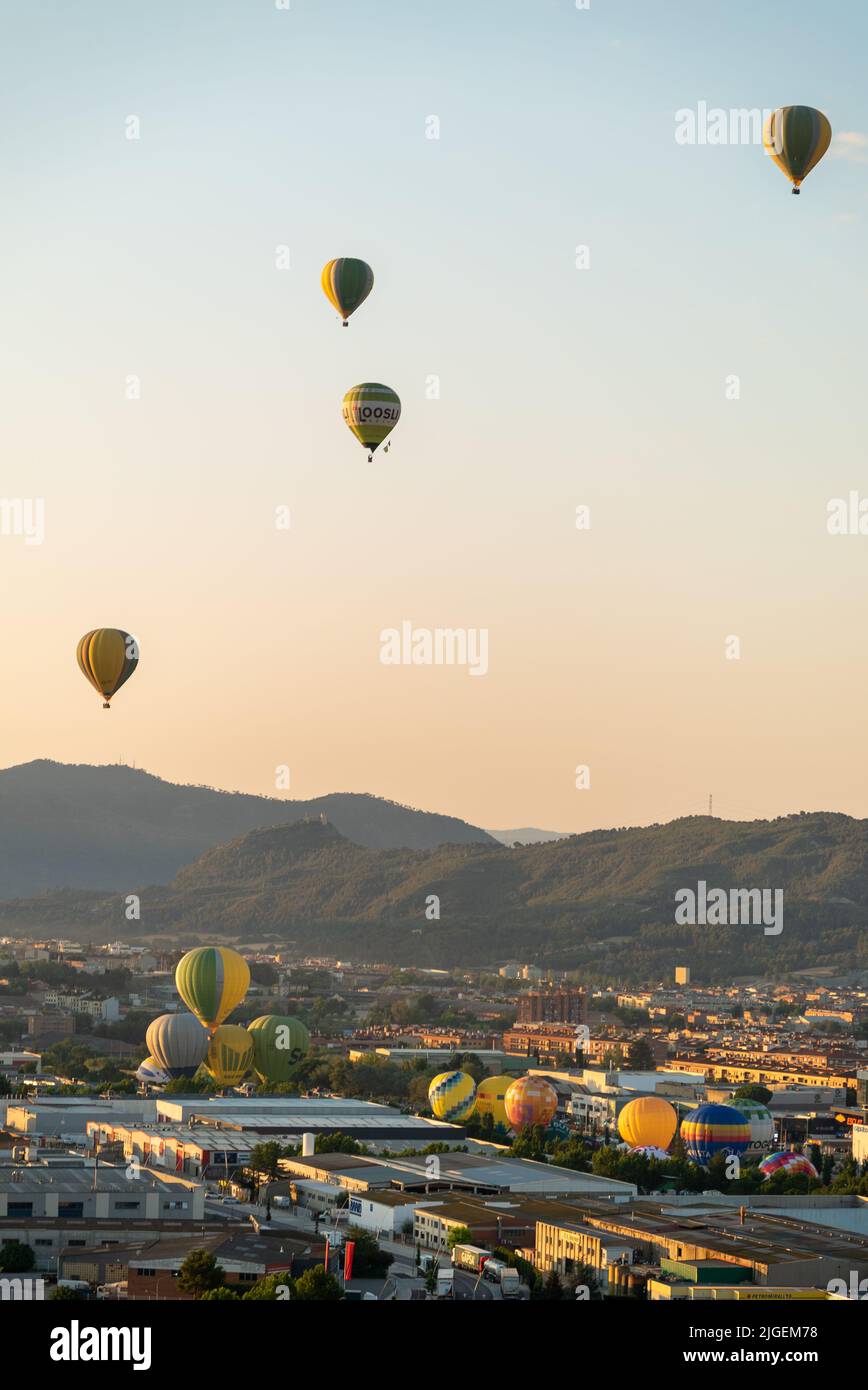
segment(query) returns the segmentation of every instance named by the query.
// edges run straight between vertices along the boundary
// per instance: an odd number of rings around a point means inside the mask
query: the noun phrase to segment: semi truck
[[[482,1272],[485,1280],[499,1284],[504,1298],[521,1298],[521,1279],[517,1270],[499,1259],[492,1257],[485,1261]]]
[[[489,1250],[469,1244],[456,1244],[452,1251],[452,1265],[478,1275],[482,1271],[487,1261],[493,1257]]]

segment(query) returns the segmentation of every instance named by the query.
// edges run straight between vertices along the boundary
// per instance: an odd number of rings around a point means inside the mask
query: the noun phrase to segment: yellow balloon
[[[205,1062],[208,1071],[219,1086],[236,1086],[252,1068],[254,1048],[253,1039],[246,1029],[237,1025],[223,1024],[216,1029],[210,1041]]]
[[[634,1147],[654,1147],[664,1150],[668,1149],[674,1137],[678,1123],[677,1113],[671,1104],[660,1097],[648,1096],[633,1099],[622,1109],[618,1117],[618,1130],[623,1140]]]
[[[510,1128],[504,1100],[506,1092],[515,1078],[506,1074],[484,1078],[477,1087],[476,1100],[476,1113],[481,1116],[491,1114],[495,1124]]]

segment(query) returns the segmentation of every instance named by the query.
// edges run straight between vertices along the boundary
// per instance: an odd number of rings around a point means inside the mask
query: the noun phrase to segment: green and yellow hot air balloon
[[[793,184],[792,192],[799,195],[801,183],[828,150],[832,135],[830,123],[822,112],[807,106],[787,106],[773,111],[766,121],[763,134],[763,143],[771,158]]]
[[[252,1038],[254,1050],[254,1068],[263,1084],[277,1084],[288,1080],[292,1068],[308,1053],[310,1038],[308,1030],[298,1019],[289,1016],[268,1015],[255,1018],[248,1026],[248,1031]]]
[[[390,387],[377,383],[358,384],[347,392],[343,401],[343,417],[350,430],[368,451],[368,461],[372,460],[374,452],[386,439],[400,418],[401,404],[399,397]]]
[[[245,1028],[231,1024],[223,1024],[215,1029],[210,1041],[205,1061],[206,1068],[219,1087],[238,1085],[250,1070],[253,1062],[254,1050],[253,1038]]]
[[[79,667],[89,682],[104,697],[103,709],[110,709],[110,699],[130,677],[136,668],[139,658],[138,644],[130,634],[120,629],[100,628],[86,633],[79,641],[76,654]]]
[[[238,952],[228,947],[200,947],[187,952],[176,967],[175,982],[179,995],[204,1026],[212,1033],[244,998],[250,983],[250,973],[248,965]]]
[[[330,261],[324,266],[321,277],[322,288],[327,297],[341,316],[344,327],[348,326],[348,319],[370,294],[374,281],[373,271],[365,261],[351,257],[341,257]]]

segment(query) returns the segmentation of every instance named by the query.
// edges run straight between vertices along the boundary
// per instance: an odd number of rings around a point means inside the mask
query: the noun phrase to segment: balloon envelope
[[[687,1114],[682,1121],[681,1134],[688,1156],[699,1165],[706,1166],[717,1153],[742,1153],[750,1144],[750,1125],[740,1112],[731,1107],[717,1104],[704,1104]]]
[[[453,1123],[458,1123],[468,1118],[473,1111],[476,1097],[476,1085],[472,1077],[466,1073],[458,1070],[439,1074],[432,1079],[428,1090],[429,1103],[434,1114],[439,1119]]]
[[[261,1081],[266,1084],[277,1084],[288,1081],[292,1068],[308,1053],[310,1038],[308,1030],[298,1019],[289,1016],[268,1015],[255,1018],[248,1026],[254,1049],[254,1068]]]
[[[349,318],[370,294],[374,281],[373,271],[366,262],[352,257],[342,257],[330,261],[324,266],[321,277],[323,291],[342,317],[345,327]]]
[[[111,628],[100,628],[86,633],[79,641],[76,654],[79,667],[92,686],[103,696],[104,708],[109,708],[110,699],[130,677],[136,668],[139,657],[138,646],[134,638],[123,630]]]
[[[508,1128],[509,1124],[505,1103],[505,1095],[515,1078],[506,1074],[485,1078],[477,1085],[475,1113],[479,1116],[491,1115],[495,1124]]]
[[[205,1064],[210,1074],[219,1086],[233,1086],[238,1084],[250,1070],[253,1062],[254,1048],[253,1040],[246,1028],[225,1023],[217,1028],[210,1039]]]
[[[794,191],[798,191],[800,184],[828,150],[832,134],[830,123],[822,112],[807,106],[790,106],[777,109],[766,120],[763,136],[764,145],[771,158],[793,184]]]
[[[372,454],[385,440],[400,418],[401,404],[399,397],[390,387],[377,383],[362,383],[350,389],[343,399],[343,416],[347,425],[362,445]]]
[[[187,952],[176,967],[175,982],[179,995],[204,1026],[211,1030],[217,1027],[244,998],[250,983],[250,972],[247,963],[239,953],[228,947],[200,947]]]
[[[646,1096],[633,1099],[619,1112],[617,1124],[621,1137],[634,1148],[649,1146],[666,1151],[671,1143],[678,1125],[677,1113],[672,1105],[661,1097]]]
[[[760,1163],[759,1168],[766,1180],[779,1172],[783,1172],[788,1176],[792,1175],[803,1174],[813,1179],[818,1178],[818,1173],[812,1162],[803,1155],[796,1153],[784,1151],[769,1156]]]
[[[751,1144],[766,1144],[772,1142],[774,1135],[774,1122],[770,1111],[765,1105],[758,1101],[749,1099],[733,1098],[731,1103],[733,1108],[739,1111],[748,1121],[750,1128]]]
[[[515,1080],[505,1094],[505,1105],[510,1127],[517,1130],[525,1126],[541,1125],[547,1127],[556,1114],[559,1096],[552,1085],[541,1078],[528,1076]]]
[[[146,1043],[151,1055],[159,1067],[166,1071],[171,1078],[192,1077],[205,1058],[208,1046],[208,1034],[196,1017],[191,1013],[165,1014],[151,1022],[146,1033]]]
[[[149,1054],[141,1063],[135,1074],[137,1080],[146,1085],[165,1085],[171,1080],[169,1073],[159,1066],[154,1057]]]

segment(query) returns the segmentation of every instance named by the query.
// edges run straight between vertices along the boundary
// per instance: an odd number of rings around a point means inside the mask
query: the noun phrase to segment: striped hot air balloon
[[[749,1121],[751,1144],[755,1145],[771,1143],[774,1137],[774,1122],[770,1111],[764,1104],[755,1100],[736,1097],[732,1101],[732,1108],[736,1109]]]
[[[386,439],[400,418],[401,404],[399,397],[390,387],[377,383],[360,383],[347,391],[343,401],[343,417],[350,430],[368,451],[368,461],[372,460],[374,452]]]
[[[812,1179],[817,1179],[819,1175],[810,1160],[801,1154],[787,1151],[783,1151],[771,1155],[763,1160],[759,1165],[759,1169],[765,1179],[773,1177],[776,1173],[783,1172],[788,1176],[802,1174]]]
[[[322,288],[327,297],[341,316],[344,327],[348,326],[348,319],[370,294],[374,281],[373,271],[365,261],[351,257],[344,257],[331,260],[324,266],[321,277]]]
[[[215,1029],[209,1043],[205,1066],[219,1087],[236,1086],[252,1068],[254,1053],[254,1040],[246,1029],[237,1025],[223,1024]]]
[[[198,1019],[192,1013],[164,1014],[151,1022],[146,1033],[146,1044],[153,1059],[172,1079],[193,1076],[205,1058],[208,1047],[208,1034]]]
[[[661,1097],[642,1096],[628,1102],[619,1113],[617,1123],[620,1136],[634,1148],[647,1147],[662,1150],[667,1150],[675,1134],[678,1123],[677,1114],[672,1105]]]
[[[289,1016],[268,1015],[255,1018],[248,1026],[248,1031],[252,1038],[254,1047],[254,1067],[259,1078],[265,1084],[277,1084],[289,1080],[291,1069],[308,1053],[310,1038],[308,1030],[298,1019]]]
[[[558,1102],[557,1093],[550,1083],[539,1077],[526,1076],[515,1080],[507,1090],[504,1102],[510,1127],[516,1131],[525,1126],[541,1126],[548,1127],[556,1114]]]
[[[706,1166],[717,1153],[742,1153],[750,1144],[750,1125],[740,1112],[728,1106],[713,1104],[705,1104],[689,1112],[681,1122],[681,1134],[688,1156],[699,1165]]]
[[[137,1080],[146,1085],[166,1085],[171,1079],[169,1073],[159,1066],[153,1056],[149,1055],[140,1064],[135,1074]]]
[[[822,112],[807,106],[789,106],[776,109],[766,120],[763,135],[764,146],[771,158],[793,184],[792,192],[798,195],[802,182],[821,159],[829,147],[832,135],[830,123]]]
[[[466,1073],[458,1070],[439,1074],[433,1078],[429,1086],[428,1096],[431,1109],[437,1118],[450,1123],[458,1123],[469,1118],[474,1108],[476,1096],[476,1085],[472,1077]]]
[[[480,1116],[491,1115],[495,1124],[508,1128],[509,1124],[505,1103],[505,1095],[515,1078],[507,1075],[485,1077],[478,1085],[476,1095],[476,1114]]]
[[[76,654],[79,667],[89,682],[103,696],[103,709],[110,709],[110,700],[135,671],[139,658],[138,644],[130,634],[120,629],[100,628],[86,633],[79,641]]]
[[[250,984],[250,972],[247,963],[239,953],[229,947],[200,947],[187,952],[176,967],[175,982],[179,995],[200,1021],[209,1031],[213,1031],[242,1001]]]

